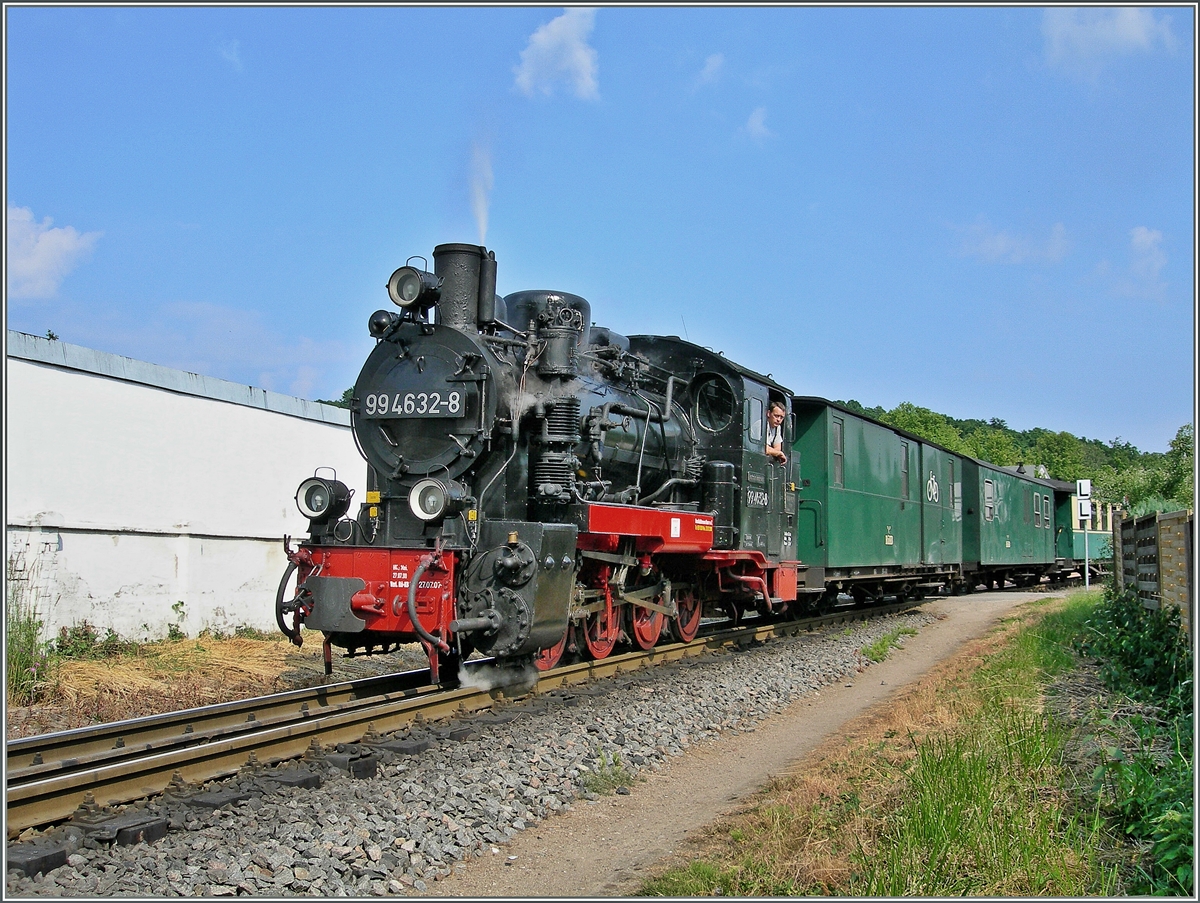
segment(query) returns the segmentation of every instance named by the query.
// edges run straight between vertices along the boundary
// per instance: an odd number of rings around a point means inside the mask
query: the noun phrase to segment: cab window
[[[694,390],[696,419],[701,427],[711,432],[718,432],[729,426],[733,419],[735,404],[733,392],[727,381],[720,374],[713,374],[701,379]]]
[[[765,415],[763,401],[758,398],[750,398],[747,405],[748,427],[748,438],[752,446],[760,444],[764,441],[764,419]]]

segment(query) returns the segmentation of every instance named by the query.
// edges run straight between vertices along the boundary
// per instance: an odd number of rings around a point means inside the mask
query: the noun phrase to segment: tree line
[[[1192,508],[1194,501],[1194,425],[1188,422],[1179,428],[1166,453],[1140,452],[1134,445],[1117,437],[1107,443],[1038,427],[1022,431],[1012,430],[1003,419],[956,419],[905,401],[889,411],[880,406],[868,408],[854,400],[839,403],[848,409],[909,432],[954,451],[1004,467],[1021,464],[1045,466],[1053,479],[1069,481],[1091,479],[1095,499],[1120,505],[1133,514]]]

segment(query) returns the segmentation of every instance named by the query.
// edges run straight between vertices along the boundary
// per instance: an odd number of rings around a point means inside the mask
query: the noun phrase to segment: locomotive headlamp
[[[440,283],[438,277],[431,273],[407,265],[396,270],[387,283],[388,294],[393,303],[405,310],[429,308],[438,300]]]
[[[352,493],[345,484],[335,479],[330,480],[317,477],[307,479],[300,484],[295,498],[298,508],[303,515],[311,520],[323,522],[339,518],[348,510]]]
[[[370,334],[376,338],[381,338],[392,328],[395,323],[401,319],[401,316],[385,310],[380,310],[373,313],[369,319],[368,325]]]
[[[454,481],[443,481],[432,478],[426,478],[417,482],[409,494],[410,508],[415,516],[423,521],[430,522],[462,510],[468,498],[467,491],[463,485]]]

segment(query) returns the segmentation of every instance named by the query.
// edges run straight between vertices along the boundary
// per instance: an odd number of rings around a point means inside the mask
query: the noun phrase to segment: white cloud
[[[551,95],[557,82],[566,82],[580,99],[599,99],[597,76],[598,69],[597,52],[586,42],[594,27],[595,8],[568,8],[562,15],[539,27],[530,38],[527,47],[521,53],[521,63],[514,69],[516,86],[529,97],[538,92]]]
[[[1056,262],[1062,260],[1069,252],[1071,247],[1064,224],[1059,222],[1052,227],[1050,237],[1042,247],[1045,259],[1050,262]]]
[[[1159,230],[1150,229],[1144,226],[1137,226],[1130,231],[1130,247],[1131,259],[1129,271],[1130,276],[1118,285],[1119,292],[1130,297],[1164,300],[1167,285],[1161,278],[1161,273],[1167,262],[1167,257],[1161,246],[1164,234]]]
[[[995,229],[983,216],[974,224],[958,231],[965,232],[961,250],[964,255],[977,257],[989,263],[1013,263],[1042,262],[1053,263],[1062,260],[1070,250],[1071,244],[1063,224],[1058,222],[1051,228],[1049,236],[1043,240]]]
[[[1156,17],[1153,11],[1143,8],[1055,8],[1044,11],[1042,26],[1046,58],[1049,63],[1083,74],[1095,75],[1106,61],[1116,56],[1152,51],[1158,45],[1171,49],[1176,45],[1168,16]]]
[[[49,298],[55,295],[63,279],[91,253],[102,232],[80,233],[71,226],[52,228],[52,218],[46,217],[39,225],[29,208],[20,208],[9,205],[7,209],[7,292],[11,298]]]
[[[703,68],[697,78],[697,84],[701,85],[716,82],[720,76],[724,65],[724,57],[722,53],[716,53],[707,57]]]
[[[744,127],[751,137],[757,140],[763,140],[774,135],[765,125],[766,111],[766,107],[757,107],[750,115]]]
[[[243,64],[240,58],[240,44],[238,40],[234,39],[222,42],[218,48],[219,55],[228,62],[235,70],[239,72],[243,71]]]

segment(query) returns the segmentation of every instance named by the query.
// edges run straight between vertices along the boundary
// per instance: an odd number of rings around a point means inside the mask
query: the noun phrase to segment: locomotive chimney
[[[441,283],[441,292],[438,306],[440,323],[464,331],[473,332],[477,331],[480,300],[481,270],[483,261],[488,255],[486,249],[480,246],[456,243],[439,245],[433,250],[434,271]],[[492,271],[494,279],[494,262]]]
[[[494,252],[489,251],[481,258],[478,304],[478,324],[480,328],[485,328],[493,324],[496,318],[496,283],[497,265]]]

